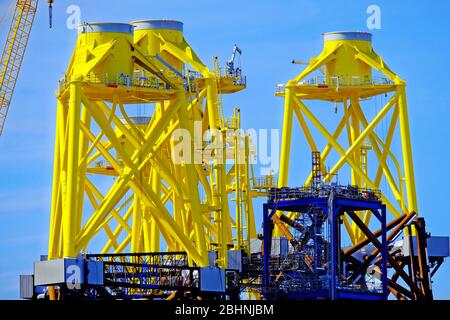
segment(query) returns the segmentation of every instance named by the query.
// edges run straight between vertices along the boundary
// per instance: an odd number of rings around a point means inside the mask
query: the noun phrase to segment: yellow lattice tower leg
[[[70,85],[70,100],[68,114],[68,145],[66,149],[67,157],[67,202],[65,210],[63,212],[63,231],[64,235],[63,246],[63,253],[64,257],[76,257],[77,254],[75,246],[76,226],[78,220],[77,213],[77,201],[76,197],[78,188],[78,170],[79,134],[81,103],[81,86],[80,82],[72,82]]]

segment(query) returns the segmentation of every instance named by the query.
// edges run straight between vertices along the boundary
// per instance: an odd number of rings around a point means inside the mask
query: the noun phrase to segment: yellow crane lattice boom
[[[0,135],[2,134],[5,122],[9,109],[12,97],[16,84],[28,41],[31,30],[34,20],[38,4],[38,0],[19,0],[16,5],[3,51],[0,62]]]

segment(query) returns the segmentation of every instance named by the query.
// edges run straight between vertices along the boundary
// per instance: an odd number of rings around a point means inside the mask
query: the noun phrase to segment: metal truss
[[[224,74],[219,70],[212,71],[202,62],[184,39],[181,44],[173,42],[155,31],[160,51],[181,64],[193,68],[184,75],[175,75],[159,57],[144,54],[140,39],[135,43],[125,43],[133,49],[127,59],[133,62],[135,68],[146,74],[145,78],[102,73],[106,62],[123,39],[91,48],[87,52],[77,48],[57,94],[57,111],[51,215],[48,258],[75,257],[80,253],[89,252],[91,244],[102,245],[101,253],[143,252],[178,251],[186,252],[190,266],[209,266],[208,250],[218,250],[218,258],[214,263],[220,267],[227,267],[227,249],[249,250],[250,239],[256,237],[255,221],[253,215],[252,198],[261,195],[251,191],[252,172],[249,136],[244,135],[225,145],[223,152],[221,161],[201,158],[199,163],[184,161],[180,164],[173,163],[171,155],[177,146],[171,134],[177,129],[183,129],[194,135],[194,120],[203,123],[201,135],[208,129],[215,130],[217,139],[225,139],[226,132],[240,128],[240,116],[238,111],[228,120],[221,113],[221,95],[245,89],[245,78],[240,74]],[[155,109],[151,117],[132,117],[129,111],[132,105],[154,104]],[[199,150],[204,151],[210,146],[199,144],[193,140],[190,144],[192,154]],[[235,201],[235,210],[230,209],[230,201]]]
[[[277,87],[276,95],[285,98],[279,180],[278,187],[288,187],[289,166],[290,162],[293,124],[296,119],[312,152],[321,151],[320,170],[311,173],[304,183],[307,187],[318,184],[314,177],[321,176],[323,182],[328,183],[339,173],[339,180],[348,178],[352,185],[364,189],[381,190],[380,198],[391,216],[388,220],[388,230],[395,229],[387,238],[389,245],[404,231],[405,238],[418,235],[413,225],[411,229],[406,228],[418,211],[406,92],[406,82],[393,72],[371,46],[370,41],[339,40],[327,42],[321,54],[313,59],[300,74],[286,84]],[[376,247],[370,256],[358,267],[351,280],[365,273],[369,265],[373,264],[382,249],[375,240],[381,235],[381,231],[372,232],[373,213],[369,210],[356,211],[344,213],[342,219],[349,238],[353,245],[352,249],[344,250],[344,256],[349,256],[370,243]],[[418,299],[430,296],[428,286],[418,285],[412,276],[413,272],[407,275],[402,269],[408,264],[395,262],[397,258],[389,256],[389,264],[394,270],[394,274],[389,280],[389,291],[399,298]],[[335,104],[336,114],[340,105],[342,111],[341,116],[335,114],[337,125],[330,131],[329,119],[320,116],[321,112],[317,107],[307,107],[315,101]],[[366,101],[381,96],[387,98],[387,103],[378,110],[374,110]],[[284,235],[287,231],[280,227],[278,214],[273,217],[275,224],[275,235]],[[428,275],[428,266],[423,262],[420,274]],[[342,68],[335,75],[327,69]],[[384,136],[379,131],[383,121],[385,129]],[[406,289],[397,283],[399,277]],[[399,144],[401,152],[395,150]],[[326,144],[321,148],[319,142]]]
[[[351,184],[360,187],[366,187],[376,190],[381,189],[384,180],[388,187],[383,189],[382,200],[394,218],[406,213],[417,212],[417,202],[406,96],[406,83],[390,69],[379,55],[372,49],[370,53],[364,52],[358,47],[358,41],[343,41],[338,45],[324,50],[319,56],[312,59],[310,64],[296,77],[277,89],[277,95],[285,98],[279,180],[278,187],[288,186],[288,181],[293,122],[296,118],[312,152],[321,151],[322,180],[329,183],[338,172],[348,168],[351,178]],[[349,57],[346,65],[362,65],[378,72],[385,78],[360,79],[350,79],[313,77],[312,75],[329,63],[338,63],[339,55],[345,51]],[[341,104],[343,112],[334,131],[330,130],[326,124],[316,114],[316,109],[307,107],[307,101],[321,101]],[[380,95],[390,96],[389,100],[370,121],[368,117],[371,110],[362,107],[362,101]],[[344,220],[349,236],[354,244],[366,237],[358,226],[350,222],[347,215]],[[389,125],[384,139],[379,135],[376,130],[384,119]],[[365,225],[369,225],[373,214],[369,212],[358,212]],[[402,151],[399,155],[392,146],[396,136],[398,136]],[[312,172],[305,182],[308,187],[313,181]],[[330,164],[330,156],[334,151],[338,158]],[[318,141],[326,140],[326,145],[320,150]],[[371,157],[366,156],[371,152]],[[311,130],[311,125],[315,130]]]

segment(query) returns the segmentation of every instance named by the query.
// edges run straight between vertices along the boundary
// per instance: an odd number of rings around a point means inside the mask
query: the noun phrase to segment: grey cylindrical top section
[[[324,40],[324,41],[343,40],[356,40],[372,42],[372,34],[367,32],[359,32],[345,31],[343,32],[331,32],[325,33],[323,34]]]
[[[78,27],[78,34],[87,33],[104,33],[108,32],[113,33],[121,33],[132,34],[134,28],[131,24],[125,23],[120,23],[100,22],[96,22],[92,23],[84,23]]]
[[[151,120],[151,117],[145,116],[133,116],[129,117],[130,121],[134,124],[140,125],[144,125],[148,124]],[[122,119],[122,121],[124,124],[128,122],[124,119]]]
[[[171,20],[142,20],[138,21],[134,21],[130,23],[135,26],[135,30],[152,30],[159,29],[170,30],[174,30],[183,32],[183,23],[179,21]]]

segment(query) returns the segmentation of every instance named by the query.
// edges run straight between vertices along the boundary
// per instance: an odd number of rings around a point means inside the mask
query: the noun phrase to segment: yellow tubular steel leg
[[[78,156],[79,148],[70,146],[79,146],[79,129],[81,105],[81,86],[79,82],[74,82],[70,85],[71,97],[69,109],[68,128],[69,132],[68,137],[67,160],[67,209],[64,213],[63,218],[63,251],[64,257],[76,257],[77,254],[75,246],[76,228],[76,224],[78,220],[77,213],[78,169]]]

